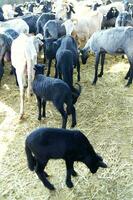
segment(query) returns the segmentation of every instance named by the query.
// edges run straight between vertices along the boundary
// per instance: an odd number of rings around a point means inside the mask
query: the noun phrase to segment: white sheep
[[[39,45],[42,44],[39,38],[40,38],[40,34],[35,36],[29,36],[25,34],[20,34],[18,38],[17,38],[12,42],[11,51],[11,59],[12,65],[16,70],[16,74],[19,87],[20,91],[20,119],[22,119],[24,114],[24,88],[26,85],[26,78],[28,75],[28,82],[27,95],[29,99],[31,92],[32,94],[32,82],[34,78],[34,65],[37,64],[37,53],[39,50]]]
[[[16,32],[21,33],[29,33],[29,27],[25,21],[21,19],[14,19],[4,22],[0,22],[0,31],[1,33],[4,29],[4,31],[7,29],[14,29]]]

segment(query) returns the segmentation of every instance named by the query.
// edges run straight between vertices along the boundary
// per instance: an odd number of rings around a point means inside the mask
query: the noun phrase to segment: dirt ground
[[[66,188],[65,181],[66,172],[65,165],[63,160],[50,160],[46,168],[46,170],[50,176],[50,180],[56,188],[56,191],[52,192],[45,188],[34,172],[29,171],[26,160],[24,145],[26,136],[33,130],[38,127],[61,127],[61,117],[50,102],[47,107],[47,118],[39,122],[37,119],[37,109],[35,97],[33,95],[29,103],[26,97],[25,102],[25,117],[23,121],[18,121],[19,107],[19,91],[15,84],[15,80],[13,76],[9,75],[9,65],[5,66],[5,73],[2,82],[2,86],[0,90],[0,200],[133,200],[133,85],[129,88],[125,87],[126,81],[124,78],[129,66],[127,60],[120,57],[115,57],[107,56],[105,64],[104,77],[99,79],[96,86],[92,86],[91,84],[94,74],[94,56],[91,55],[86,65],[81,65],[81,79],[82,93],[76,105],[77,117],[77,125],[75,129],[81,130],[88,138],[95,149],[104,159],[108,166],[108,169],[99,169],[97,173],[92,175],[85,165],[79,163],[75,163],[75,168],[79,175],[78,177],[72,178],[74,185],[73,189]],[[69,116],[67,128],[70,128],[71,120]],[[76,77],[77,73],[75,71],[74,76],[74,82],[76,82]]]

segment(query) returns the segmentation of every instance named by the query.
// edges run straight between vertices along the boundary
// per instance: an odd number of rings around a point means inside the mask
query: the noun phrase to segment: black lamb
[[[53,128],[39,128],[35,130],[28,136],[27,136],[25,144],[25,148],[28,164],[28,166],[31,171],[35,171],[41,181],[43,182],[44,186],[51,190],[55,190],[54,185],[51,184],[46,177],[48,177],[48,175],[44,170],[50,158],[51,159],[61,159],[65,160],[66,166],[66,184],[69,188],[73,187],[73,184],[71,180],[71,175],[73,176],[77,176],[77,174],[73,166],[75,161],[78,161],[83,163],[90,169],[91,173],[96,173],[99,167],[106,168],[107,168],[107,166],[103,161],[102,157],[97,154],[87,138],[83,133],[77,130],[69,130]]]
[[[73,103],[75,103],[77,98],[76,96],[73,96],[70,88],[65,82],[59,79],[48,77],[47,78],[44,74],[43,76],[44,65],[38,64],[34,66],[35,72],[35,78],[32,85],[33,91],[35,94],[37,98],[38,103],[38,107],[39,111],[38,120],[41,120],[41,117],[46,117],[45,110],[47,100],[48,101],[52,101],[54,105],[60,113],[62,117],[62,128],[66,128],[67,120],[67,115],[73,114],[72,115],[72,123],[71,127],[74,127],[76,124],[76,112]],[[67,104],[66,111],[64,109],[64,104]],[[41,109],[41,108],[43,105],[43,112],[41,116]]]

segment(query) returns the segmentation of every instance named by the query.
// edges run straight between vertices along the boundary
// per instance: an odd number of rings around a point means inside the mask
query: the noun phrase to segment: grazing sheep
[[[95,64],[95,74],[93,82],[93,84],[96,84],[97,80],[98,77],[102,77],[103,73],[103,71],[105,56],[106,53],[114,55],[119,54],[126,54],[127,57],[130,65],[130,68],[125,78],[128,79],[129,76],[129,79],[126,86],[128,86],[132,83],[133,75],[133,28],[131,27],[116,27],[114,28],[97,32],[92,35],[92,36],[88,41],[85,46],[81,51],[82,55],[82,63],[85,64],[88,57],[88,53],[89,51],[93,51],[94,52],[96,57]],[[101,71],[99,75],[97,75],[98,73],[98,66],[100,59],[100,55],[101,57]]]
[[[69,130],[53,128],[39,128],[35,130],[28,136],[27,137],[25,143],[25,150],[27,158],[28,164],[28,166],[31,171],[35,171],[37,175],[44,185],[46,187],[51,190],[55,190],[54,185],[51,184],[46,177],[48,177],[48,175],[44,170],[47,164],[50,159],[62,159],[65,161],[66,165],[66,183],[67,187],[72,188],[73,186],[72,179],[71,181],[71,176],[77,176],[77,174],[73,166],[75,161],[78,161],[84,163],[90,170],[92,174],[96,173],[100,166],[102,168],[107,168],[107,165],[103,162],[103,158],[97,154],[87,138],[81,131],[77,130]]]
[[[33,91],[35,93],[38,103],[38,108],[39,112],[38,116],[38,120],[41,120],[41,116],[46,117],[45,111],[46,103],[47,101],[51,101],[60,113],[62,117],[62,128],[66,128],[67,120],[67,115],[72,114],[72,123],[71,127],[74,127],[76,124],[76,112],[74,107],[73,102],[77,100],[77,97],[75,96],[73,97],[71,90],[67,84],[63,81],[62,80],[49,77],[44,76],[46,75],[42,75],[43,73],[44,65],[40,65],[42,64],[38,65],[35,65],[34,70],[35,68],[35,78],[32,85]],[[41,108],[43,104],[43,115],[41,115]],[[64,109],[64,104],[68,105],[67,106],[66,111]]]

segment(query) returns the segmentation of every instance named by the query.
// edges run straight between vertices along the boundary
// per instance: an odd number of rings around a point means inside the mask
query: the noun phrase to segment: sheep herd
[[[55,189],[48,179],[48,175],[44,170],[47,164],[50,159],[64,159],[66,166],[66,184],[69,188],[74,187],[70,176],[78,176],[73,166],[75,161],[82,162],[90,169],[91,173],[96,173],[99,167],[108,168],[104,162],[102,157],[97,154],[87,138],[81,131],[75,130],[70,130],[66,129],[68,116],[72,116],[71,128],[74,128],[78,123],[76,113],[76,103],[80,95],[82,95],[82,87],[79,82],[82,77],[80,77],[80,57],[83,64],[85,64],[89,56],[89,52],[95,53],[95,69],[94,78],[91,84],[95,85],[99,77],[103,77],[105,58],[106,54],[117,55],[117,54],[126,55],[130,66],[128,71],[125,76],[125,79],[128,79],[126,86],[132,85],[133,73],[133,30],[132,26],[133,22],[133,5],[129,3],[115,2],[110,2],[107,6],[101,1],[73,1],[73,2],[61,0],[53,1],[41,0],[36,1],[13,6],[9,5],[4,5],[0,11],[0,83],[2,86],[2,79],[4,72],[5,59],[11,62],[11,74],[15,75],[16,80],[16,84],[19,88],[20,92],[20,110],[19,119],[23,121],[24,114],[25,91],[27,87],[27,96],[29,100],[34,92],[37,100],[38,112],[38,120],[40,121],[42,117],[46,117],[46,103],[50,100],[61,115],[62,119],[62,124],[61,128],[41,128],[34,130],[31,134],[27,136],[25,143],[25,150],[29,169],[35,172],[46,188],[51,190]],[[51,78],[51,68],[53,60],[55,61],[54,65],[55,69],[55,76]],[[79,83],[74,84],[73,73],[76,67],[77,73],[77,82]],[[38,57],[43,54],[42,62],[38,64]],[[101,64],[101,69],[98,75],[98,69],[99,61]],[[47,70],[46,76],[43,72]]]

